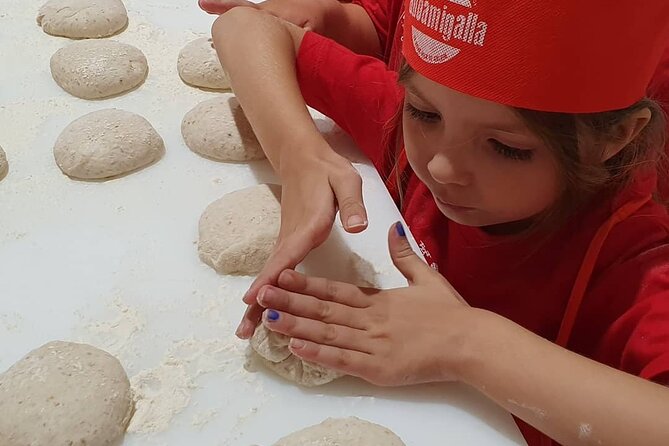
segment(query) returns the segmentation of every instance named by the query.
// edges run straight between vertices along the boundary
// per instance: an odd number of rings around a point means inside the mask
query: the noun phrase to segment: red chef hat
[[[663,51],[669,44],[669,0],[405,0],[403,53],[410,66],[422,75],[441,84],[470,95],[508,105],[536,110],[575,113],[597,112],[625,108],[642,98]]]

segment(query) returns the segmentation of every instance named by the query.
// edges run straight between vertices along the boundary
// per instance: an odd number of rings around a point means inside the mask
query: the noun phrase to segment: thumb
[[[416,254],[410,245],[406,235],[404,227],[401,222],[397,222],[390,229],[388,237],[389,249],[392,261],[395,266],[409,282],[410,285],[429,282],[433,280],[434,276],[434,271],[422,260]]]
[[[199,0],[198,3],[201,9],[211,14],[222,14],[226,12],[235,7],[242,6],[257,8],[257,5],[249,1],[245,0]]]
[[[368,225],[367,215],[363,200],[362,187],[362,178],[356,173],[347,177],[329,181],[336,198],[339,210],[341,223],[346,231],[350,233],[358,233],[366,229]]]

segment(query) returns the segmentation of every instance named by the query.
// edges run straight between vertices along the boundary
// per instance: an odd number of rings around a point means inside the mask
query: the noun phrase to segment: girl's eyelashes
[[[492,145],[494,150],[498,153],[504,157],[512,160],[521,161],[529,161],[532,159],[534,151],[525,149],[520,149],[508,146],[494,139],[489,140]]]
[[[423,122],[428,123],[435,123],[441,121],[441,115],[437,113],[424,111],[417,108],[410,104],[411,103],[405,102],[405,110],[409,115],[413,119]]]

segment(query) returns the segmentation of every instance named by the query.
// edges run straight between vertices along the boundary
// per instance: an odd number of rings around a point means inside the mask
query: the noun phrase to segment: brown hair
[[[535,229],[559,226],[575,211],[596,196],[605,195],[611,196],[628,185],[636,170],[641,167],[657,168],[659,174],[663,169],[658,168],[665,163],[664,151],[666,118],[660,106],[651,99],[645,98],[625,109],[595,113],[575,114],[537,111],[519,108],[514,109],[531,131],[540,137],[552,152],[562,175],[563,193],[554,205],[539,216],[531,227]],[[619,136],[616,131],[619,124],[633,114],[646,108],[651,112],[651,119],[637,137],[617,154],[605,162],[601,161],[606,143],[614,142]],[[391,138],[385,141],[395,152],[394,165],[401,198],[405,180],[397,167],[397,160],[403,147],[401,125],[402,113],[400,109],[388,128]],[[399,82],[404,84],[414,71],[405,63],[399,72]]]

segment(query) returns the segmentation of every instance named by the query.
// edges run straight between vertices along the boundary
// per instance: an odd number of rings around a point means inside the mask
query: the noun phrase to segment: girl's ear
[[[632,142],[648,124],[652,116],[652,112],[647,108],[643,108],[632,113],[614,127],[613,132],[613,139],[605,145],[605,149],[603,153],[602,162],[605,162],[617,155],[621,150]]]

